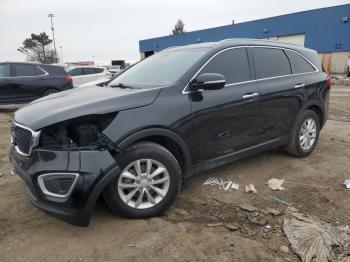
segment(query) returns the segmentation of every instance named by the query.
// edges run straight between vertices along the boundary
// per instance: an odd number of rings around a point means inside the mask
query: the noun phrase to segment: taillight
[[[74,83],[73,82],[73,80],[71,76],[69,75],[68,74],[65,78],[66,81],[70,84]]]
[[[330,88],[332,85],[332,77],[329,75],[327,75],[327,84]]]

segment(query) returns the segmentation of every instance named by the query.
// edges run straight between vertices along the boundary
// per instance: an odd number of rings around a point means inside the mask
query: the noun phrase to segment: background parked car
[[[75,67],[70,67],[66,69],[67,73],[72,76],[73,80],[73,84],[75,88],[85,83],[97,80],[108,80],[112,78],[112,74],[108,70],[103,67],[85,66],[73,66]]]
[[[121,65],[113,65],[108,67],[108,71],[112,73],[113,76],[120,72],[122,70]]]
[[[98,86],[102,87],[107,85],[111,80],[112,79],[99,79],[94,81],[88,82],[79,86],[79,88],[82,88],[90,86]]]
[[[46,95],[57,92],[67,90],[72,88],[72,79],[66,72],[63,67],[51,65],[30,63],[14,62],[7,62],[3,63],[0,63],[0,104],[7,104],[29,102]]]

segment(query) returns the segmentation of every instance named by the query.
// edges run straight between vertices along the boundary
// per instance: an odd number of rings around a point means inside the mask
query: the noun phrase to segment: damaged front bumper
[[[120,170],[115,160],[108,150],[63,151],[56,150],[35,149],[31,157],[27,158],[22,156],[16,152],[15,148],[11,148],[10,159],[15,171],[25,182],[27,189],[27,195],[29,199],[33,204],[47,213],[55,217],[74,225],[85,226],[89,224],[91,214],[98,198],[107,184],[119,174]]]

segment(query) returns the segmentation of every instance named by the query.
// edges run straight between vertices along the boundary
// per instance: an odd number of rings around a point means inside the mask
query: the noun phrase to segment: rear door
[[[233,48],[220,53],[210,60],[198,74],[205,73],[218,73],[224,75],[226,80],[226,84],[224,88],[219,90],[204,90],[200,92],[194,92],[189,94],[193,115],[193,128],[196,156],[195,156],[197,163],[226,156],[256,144],[258,140],[257,132],[259,128],[260,119],[259,90],[256,82],[252,80],[251,69],[246,48]]]
[[[259,47],[249,48],[252,53],[255,67],[256,79],[261,93],[260,97],[261,101],[261,128],[259,138],[259,143],[273,140],[286,138],[292,130],[293,125],[303,99],[304,79],[302,75],[292,75],[291,65],[289,59],[284,50],[279,48]]]
[[[84,77],[82,83],[82,84],[85,83],[93,81],[99,78],[99,74],[96,72],[96,68],[90,67],[86,67],[84,68],[83,69],[83,73]]]
[[[0,103],[4,103],[11,102],[11,98],[14,94],[13,79],[12,81],[11,74],[11,65],[8,63],[2,63],[4,64],[0,64]]]
[[[41,97],[43,91],[44,91],[46,84],[45,77],[48,73],[41,69],[37,65],[31,64],[26,64],[14,63],[13,66],[13,74],[14,72],[13,83],[14,89],[13,100],[20,102],[26,102],[31,101],[37,98]]]

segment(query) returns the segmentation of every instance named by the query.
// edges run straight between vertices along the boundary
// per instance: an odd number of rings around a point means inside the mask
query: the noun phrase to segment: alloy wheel
[[[140,159],[129,164],[121,173],[118,180],[118,194],[124,203],[133,208],[140,209],[144,209],[152,207],[156,205],[163,200],[169,190],[170,178],[168,171],[160,162],[152,159]]]
[[[315,120],[311,118],[309,118],[305,120],[301,127],[299,136],[299,140],[300,146],[302,150],[307,151],[311,149],[314,144],[316,140],[317,130],[317,126]]]

